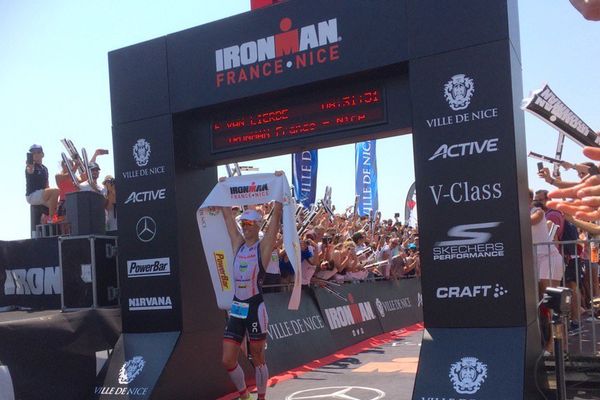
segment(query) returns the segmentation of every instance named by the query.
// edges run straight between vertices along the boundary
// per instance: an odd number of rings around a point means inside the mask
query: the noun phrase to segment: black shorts
[[[584,268],[588,268],[590,261],[579,258],[573,258],[569,260],[567,265],[565,269],[564,280],[565,283],[573,282],[575,283],[579,282],[580,287],[584,280]],[[577,260],[577,265],[576,267],[576,262]],[[577,275],[576,270],[577,266]]]
[[[240,318],[230,314],[228,318],[224,334],[224,339],[234,341],[238,343],[242,342],[246,333],[250,341],[259,341],[266,340],[268,324],[268,318],[265,305],[261,294],[260,294],[243,301],[234,298],[234,301],[248,305],[248,312],[246,318]]]

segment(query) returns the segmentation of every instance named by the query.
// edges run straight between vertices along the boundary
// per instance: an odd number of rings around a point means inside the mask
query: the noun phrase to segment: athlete
[[[283,205],[279,202],[275,202],[272,217],[262,239],[258,240],[262,217],[258,211],[249,209],[243,212],[239,219],[242,230],[241,234],[230,207],[223,207],[222,210],[234,253],[233,271],[234,281],[234,297],[224,334],[223,347],[223,357],[222,361],[239,393],[241,400],[246,400],[251,398],[246,386],[243,370],[238,363],[238,359],[241,343],[246,335],[249,340],[249,347],[255,369],[258,400],[265,400],[268,372],[265,357],[265,345],[267,334],[268,317],[262,294],[262,283],[265,272],[265,266],[261,260],[269,261],[280,225]],[[283,174],[280,170],[274,174],[278,176]]]

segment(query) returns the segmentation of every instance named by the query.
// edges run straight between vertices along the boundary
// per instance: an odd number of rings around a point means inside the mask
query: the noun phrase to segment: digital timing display
[[[340,90],[334,95],[330,92],[323,94],[312,94],[279,103],[271,102],[276,105],[256,108],[252,112],[236,115],[227,114],[222,117],[215,118],[211,123],[212,151],[219,152],[259,145],[274,143],[297,138],[317,135],[349,129],[353,129],[387,122],[385,99],[382,87],[365,87],[367,88]]]

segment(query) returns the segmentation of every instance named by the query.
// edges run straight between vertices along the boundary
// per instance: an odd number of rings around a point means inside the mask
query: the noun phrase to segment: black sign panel
[[[0,242],[0,298],[0,307],[13,306],[26,307],[36,309],[60,309],[61,302],[60,297],[62,290],[58,252],[58,242],[56,237],[39,239],[16,241],[6,241]]]
[[[379,282],[373,288],[373,292],[371,296],[374,300],[378,316],[384,332],[389,332],[393,330],[406,327],[417,323],[423,321],[423,308],[421,290],[420,279],[405,279]]]
[[[265,303],[267,307],[269,319],[267,360],[270,371],[286,371],[333,353],[339,348],[331,336],[329,328],[325,322],[313,297],[308,291],[304,291],[299,310],[288,310],[289,292],[279,293],[270,293],[265,295]]]
[[[359,0],[305,0],[300,2],[292,1],[225,19],[167,36],[167,46],[170,90],[172,111],[177,112],[282,89],[398,63],[408,59],[408,44],[405,8],[402,2],[390,1],[378,1],[376,8],[372,3]]]
[[[411,86],[414,103],[428,104],[426,108],[415,108],[413,113],[417,192],[420,210],[427,210],[427,217],[420,221],[420,242],[423,272],[422,279],[426,313],[425,322],[427,327],[512,326],[524,324],[521,239],[516,176],[516,165],[507,161],[516,157],[510,62],[510,43],[505,41],[416,60],[411,65]]]
[[[342,348],[356,343],[373,336],[383,333],[382,325],[379,321],[378,314],[372,292],[377,288],[377,283],[364,283],[359,285],[343,285],[334,289],[345,301],[322,288],[315,288],[314,292],[324,321],[336,343]]]
[[[122,334],[115,346],[107,367],[100,376],[100,382],[93,389],[93,399],[148,399],[166,364],[171,354],[179,336],[179,332],[165,332],[150,334]]]
[[[523,399],[524,359],[525,328],[481,329],[455,329],[430,328],[425,331],[422,343],[418,371],[412,400],[437,399],[499,400],[514,399]]]
[[[122,295],[123,332],[148,332],[148,326],[154,326],[153,331],[174,331],[180,329],[181,322],[177,265],[176,222],[172,214],[175,209],[174,161],[173,156],[172,125],[169,117],[161,117],[120,126],[114,128],[116,176],[118,188],[117,199],[119,214],[119,266]]]

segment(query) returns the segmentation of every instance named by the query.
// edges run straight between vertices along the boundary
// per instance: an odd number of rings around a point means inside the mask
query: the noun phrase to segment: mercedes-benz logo
[[[324,399],[355,400],[378,400],[385,397],[385,393],[378,389],[355,386],[338,386],[334,387],[329,387],[308,389],[296,392],[289,395],[284,400]]]
[[[140,241],[145,242],[149,242],[153,240],[157,231],[157,227],[156,223],[153,218],[148,216],[144,216],[137,221],[136,227],[136,231],[137,237]]]

